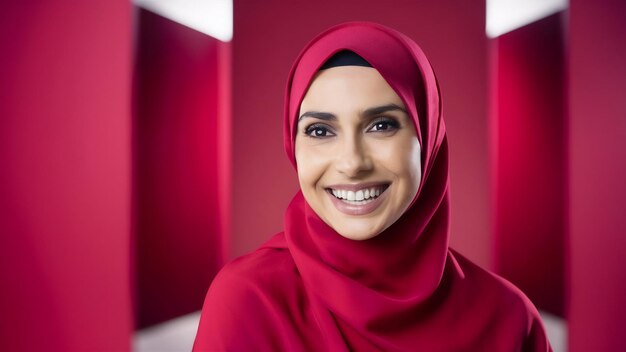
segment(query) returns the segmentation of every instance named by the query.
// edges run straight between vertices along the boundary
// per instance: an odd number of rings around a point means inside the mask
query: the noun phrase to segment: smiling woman
[[[390,28],[367,22],[351,22],[332,27],[312,40],[296,59],[288,78],[284,120],[284,139],[287,156],[297,170],[301,191],[296,194],[285,212],[284,231],[274,236],[258,249],[227,264],[215,278],[207,294],[194,347],[198,351],[551,351],[542,323],[535,308],[522,292],[505,280],[479,267],[448,246],[450,220],[447,134],[442,114],[440,92],[433,70],[420,48],[408,37]]]

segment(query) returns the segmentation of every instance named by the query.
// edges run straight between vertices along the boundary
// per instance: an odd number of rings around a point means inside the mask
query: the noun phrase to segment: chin
[[[369,226],[365,223],[358,224],[344,224],[337,226],[333,226],[333,224],[328,224],[334,228],[337,233],[343,237],[351,240],[360,241],[367,240],[375,237],[379,235],[382,231],[378,231],[374,226]]]

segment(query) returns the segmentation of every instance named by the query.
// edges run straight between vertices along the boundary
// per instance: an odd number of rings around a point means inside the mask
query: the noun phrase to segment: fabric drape
[[[215,279],[207,295],[194,350],[387,351],[550,351],[541,321],[532,303],[513,285],[493,274],[480,268],[449,247],[450,208],[448,171],[449,155],[439,87],[431,65],[418,45],[405,35],[385,26],[367,22],[349,22],[331,28],[314,38],[299,54],[289,74],[285,95],[284,118],[284,144],[288,158],[295,167],[294,145],[298,110],[314,75],[327,59],[342,50],[352,50],[376,68],[402,100],[415,125],[422,152],[422,182],[411,205],[398,221],[374,238],[363,241],[354,241],[341,236],[323,221],[308,205],[301,192],[296,194],[285,213],[284,230],[255,251],[228,264]]]

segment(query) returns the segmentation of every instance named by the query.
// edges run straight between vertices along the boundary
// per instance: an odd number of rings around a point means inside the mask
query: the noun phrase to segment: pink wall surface
[[[626,2],[619,0],[589,1],[571,0],[569,15],[569,110],[570,116],[569,135],[570,191],[569,200],[569,307],[568,314],[570,352],[599,351],[626,351],[626,334],[624,334],[626,318],[626,124]]]
[[[145,10],[138,10],[134,95],[134,191],[137,327],[144,327],[200,309],[212,278],[223,263],[222,236],[223,198],[228,190],[223,183],[222,162],[229,155],[223,154],[221,135],[229,135],[222,123],[231,117],[223,113],[223,94],[229,87],[222,84],[230,79],[220,71],[228,69],[227,62],[222,62],[222,56],[228,45],[204,34]]]
[[[493,39],[491,45],[492,57],[490,66],[492,71],[492,145],[493,165],[492,172],[494,269],[522,289],[539,308],[563,316],[564,312],[564,270],[567,178],[566,123],[564,95],[564,42],[562,26],[562,14],[556,14],[535,22]]]
[[[289,201],[298,189],[296,174],[284,155],[282,131],[282,108],[285,83],[289,69],[299,52],[307,42],[324,29],[341,22],[355,20],[369,20],[391,26],[409,35],[423,48],[434,67],[442,86],[444,111],[449,134],[451,155],[452,245],[480,264],[489,267],[491,263],[489,239],[489,226],[487,105],[487,40],[485,36],[485,1],[401,1],[390,3],[381,2],[343,1],[234,1],[233,78],[233,181],[231,258],[251,250],[275,233],[281,231],[283,213]]]
[[[130,292],[130,123],[131,17],[129,1],[76,1],[61,0],[53,2],[4,2],[0,16],[0,169],[0,351],[60,351],[129,350],[132,327]]]

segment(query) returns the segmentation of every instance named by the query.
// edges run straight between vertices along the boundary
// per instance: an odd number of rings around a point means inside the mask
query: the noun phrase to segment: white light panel
[[[233,7],[232,0],[132,0],[135,5],[150,11],[222,41],[231,41],[233,33]]]
[[[568,6],[568,0],[487,0],[486,30],[488,37],[492,38],[496,37],[553,14],[566,9]]]

